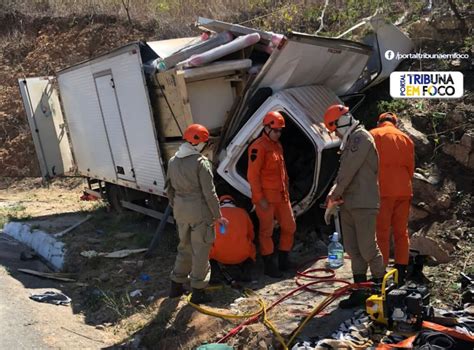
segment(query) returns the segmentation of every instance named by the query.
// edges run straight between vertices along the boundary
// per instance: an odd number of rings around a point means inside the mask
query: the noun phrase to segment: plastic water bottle
[[[222,224],[219,225],[219,230],[220,234],[225,234],[226,232],[226,225]]]
[[[341,243],[339,243],[339,234],[338,232],[334,232],[331,238],[331,242],[328,247],[328,263],[330,268],[337,268],[343,266],[344,262],[344,249]]]

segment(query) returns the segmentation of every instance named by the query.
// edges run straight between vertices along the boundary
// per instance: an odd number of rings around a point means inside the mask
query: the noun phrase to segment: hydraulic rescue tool
[[[422,322],[432,318],[434,314],[433,309],[429,303],[430,294],[427,286],[410,282],[400,287],[398,281],[398,271],[393,269],[384,276],[380,289],[380,292],[369,297],[366,301],[366,311],[372,319],[387,326],[392,329],[402,332],[412,332],[421,329]]]

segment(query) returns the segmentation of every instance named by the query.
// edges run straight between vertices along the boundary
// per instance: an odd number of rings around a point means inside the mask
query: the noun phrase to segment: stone
[[[418,251],[420,255],[427,255],[434,258],[438,264],[446,263],[450,262],[453,258],[449,254],[443,245],[431,238],[425,236],[420,232],[416,232],[410,239],[410,249]]]
[[[451,156],[456,159],[456,161],[463,165],[464,166],[473,169],[473,156],[471,150],[467,147],[461,144],[446,144],[442,147],[442,151],[446,154]]]
[[[98,244],[102,242],[103,242],[103,240],[96,238],[87,238],[86,241],[87,243],[92,244]]]
[[[434,40],[438,40],[439,36],[440,36],[438,30],[431,25],[427,19],[421,19],[412,24],[408,30],[411,38],[419,38],[419,37],[432,39]]]
[[[407,119],[399,119],[398,125],[401,131],[405,133],[411,138],[414,143],[417,156],[423,158],[431,155],[433,151],[433,148],[431,144],[426,135],[414,128],[411,121]]]
[[[114,235],[115,238],[125,240],[131,238],[137,234],[133,232],[120,232],[115,234]]]
[[[412,222],[424,219],[425,218],[429,215],[429,212],[418,207],[412,205],[410,210],[409,217],[409,222]]]
[[[451,203],[451,197],[447,194],[443,194],[439,196],[438,195],[436,202],[436,206],[439,208],[446,209],[450,207]]]
[[[419,203],[417,206],[432,213],[431,204],[437,203],[436,202],[438,195],[437,189],[434,185],[430,183],[424,177],[423,179],[419,176],[414,176],[412,181],[413,193],[415,200]]]
[[[460,110],[456,108],[448,110],[445,121],[447,129],[453,129],[459,127],[459,125],[465,123],[466,113],[462,110]]]
[[[99,279],[102,282],[106,282],[110,280],[110,275],[108,273],[104,272],[100,274]]]
[[[450,64],[454,67],[459,67],[461,64],[461,60],[459,59],[457,59],[450,62]]]
[[[474,145],[474,130],[470,130],[466,132],[465,132],[463,136],[461,137],[460,144],[463,146],[468,148],[469,152],[472,152],[472,149]]]

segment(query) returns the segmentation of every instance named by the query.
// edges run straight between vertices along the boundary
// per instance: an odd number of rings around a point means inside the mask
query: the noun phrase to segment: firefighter
[[[285,120],[281,113],[276,111],[271,111],[266,114],[263,120],[264,129],[262,135],[251,144],[248,150],[248,168],[247,177],[250,184],[252,195],[252,201],[255,205],[259,223],[259,241],[260,252],[264,261],[264,273],[271,277],[277,278],[282,276],[282,272],[290,268],[289,253],[292,247],[296,225],[291,206],[288,189],[289,181],[283,155],[283,149],[279,140],[282,132],[285,127]],[[278,267],[273,259],[274,251],[273,234],[275,217],[279,224],[281,230],[279,244]]]
[[[409,239],[407,226],[412,193],[412,179],[414,172],[414,145],[412,140],[405,134],[397,128],[397,116],[393,113],[388,112],[380,115],[378,119],[378,126],[371,131],[379,156],[379,187],[381,199],[380,208],[376,224],[377,240],[386,267],[389,261],[390,229],[393,227],[395,255],[395,267],[399,272],[399,282],[404,283],[409,257]]]
[[[169,202],[173,209],[180,241],[174,267],[171,273],[171,280],[170,297],[180,297],[184,292],[183,284],[190,278],[192,290],[191,302],[196,303],[202,303],[210,301],[210,296],[205,293],[204,289],[208,284],[210,275],[208,257],[215,238],[214,223],[226,225],[227,221],[222,215],[219,206],[219,201],[215,191],[211,164],[207,158],[201,154],[209,138],[209,132],[204,126],[197,124],[192,124],[185,131],[183,137],[185,141],[168,163],[168,169],[166,181],[166,189]]]
[[[349,108],[343,105],[331,105],[326,111],[324,117],[324,123],[329,132],[336,132],[337,136],[342,140],[340,148],[341,152],[340,165],[335,182],[328,195],[327,202],[332,203],[341,203],[341,216],[342,232],[346,249],[351,258],[354,283],[367,282],[367,268],[370,267],[374,282],[381,282],[385,272],[382,256],[376,242],[376,235],[375,230],[377,213],[379,206],[379,196],[377,179],[378,171],[378,157],[372,135],[349,113]],[[341,308],[348,308],[365,304],[366,292],[358,290],[351,294],[350,298],[339,303]]]
[[[216,238],[212,247],[209,255],[211,266],[211,284],[215,276],[219,274],[219,264],[234,265],[240,265],[242,272],[240,280],[245,281],[251,281],[251,269],[256,259],[256,250],[253,242],[254,238],[254,227],[249,215],[245,210],[236,206],[234,198],[229,195],[224,195],[219,198],[222,215],[229,221],[228,225],[223,230],[217,223],[215,226]]]

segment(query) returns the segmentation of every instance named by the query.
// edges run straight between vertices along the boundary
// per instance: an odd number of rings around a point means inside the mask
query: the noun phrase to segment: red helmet
[[[219,197],[219,201],[221,204],[230,202],[234,203],[235,201],[235,199],[230,195],[223,195]]]
[[[380,114],[380,116],[378,118],[378,123],[382,123],[386,121],[392,122],[395,126],[397,124],[398,118],[396,114],[391,112],[387,112]]]
[[[209,139],[209,132],[205,126],[198,124],[192,124],[186,129],[184,133],[183,138],[184,139],[193,145],[196,145],[202,142],[207,142]]]
[[[268,126],[273,129],[277,129],[284,128],[285,126],[285,120],[281,113],[277,111],[269,111],[265,116],[263,120],[263,124],[264,126]]]
[[[324,123],[329,132],[333,132],[335,131],[337,127],[336,122],[341,116],[349,112],[349,108],[343,105],[339,104],[334,104],[327,108],[327,109],[324,115]]]

